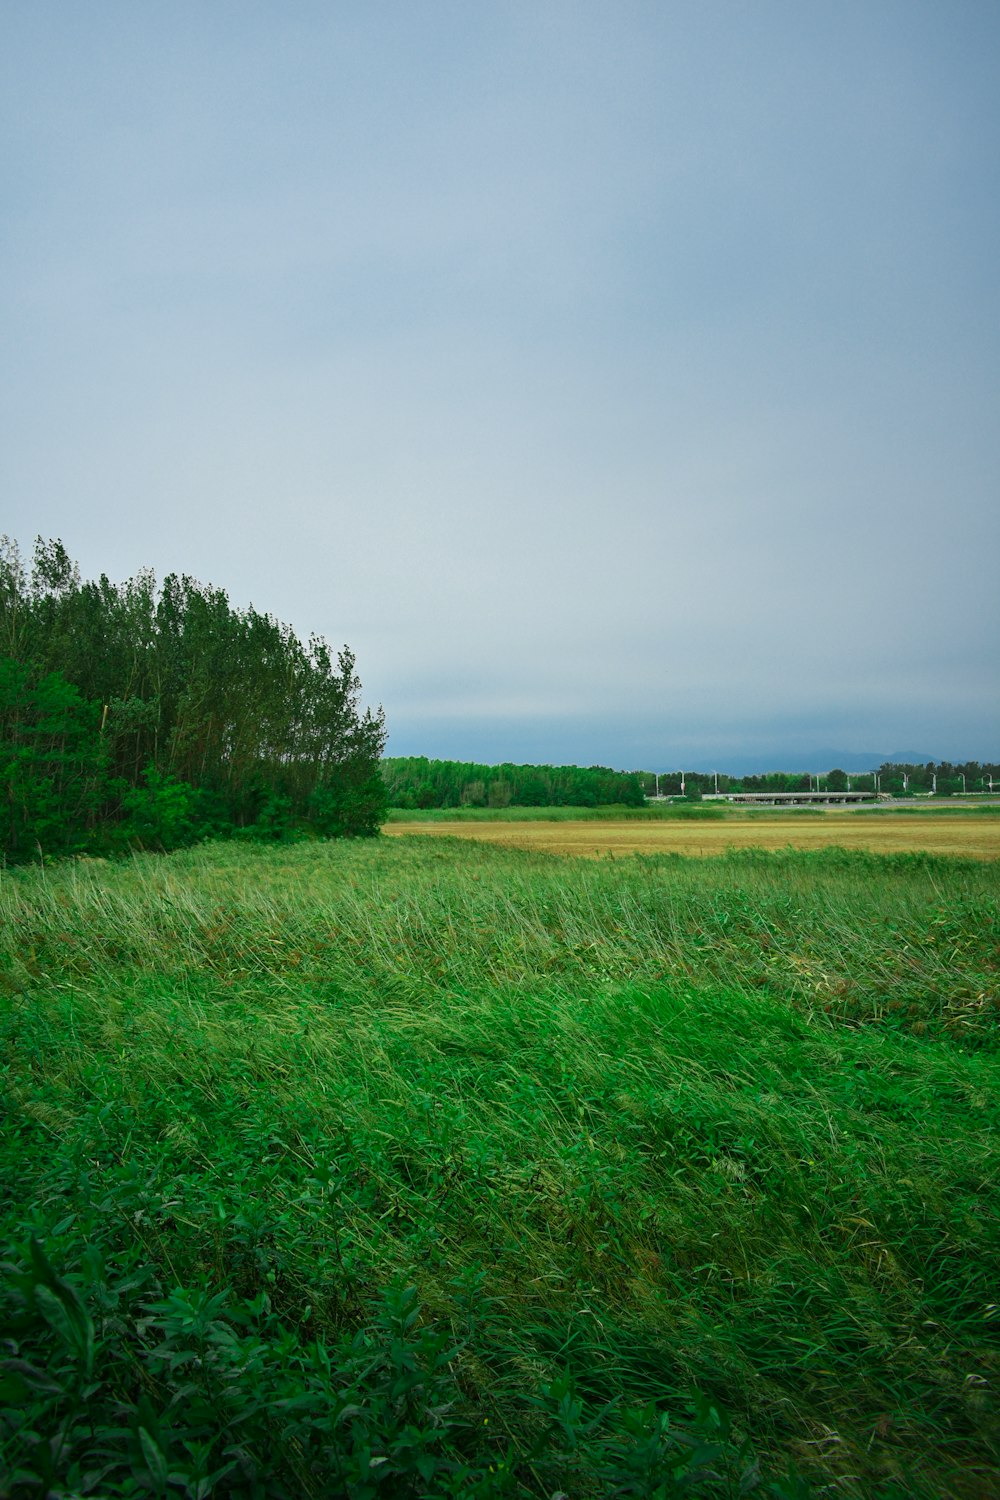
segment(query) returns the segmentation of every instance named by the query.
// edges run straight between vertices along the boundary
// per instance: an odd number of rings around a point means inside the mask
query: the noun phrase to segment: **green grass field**
[[[0,1309],[0,1496],[396,1496],[822,1495],[973,1500],[998,1494],[1000,1167],[1000,891],[995,864],[839,851],[583,861],[428,836],[266,849],[220,845],[115,864],[83,861],[0,876],[0,1254],[6,1274]]]
[[[718,804],[678,803],[637,807],[610,805],[590,808],[553,806],[534,807],[522,806],[488,808],[464,806],[447,808],[411,809],[389,808],[387,822],[394,824],[433,823],[459,821],[472,823],[509,822],[567,822],[625,820],[655,821],[685,819],[721,818],[740,814]]]
[[[637,807],[609,805],[590,808],[513,806],[501,808],[460,807],[420,809],[389,808],[387,820],[390,824],[432,824],[442,822],[576,822],[636,820],[643,822],[686,820],[769,821],[821,816],[835,810],[822,805],[750,806],[735,804],[678,801]],[[886,817],[899,814],[967,816],[1000,818],[1000,803],[976,804],[947,799],[935,803],[919,801],[886,804],[862,804],[850,809],[852,817],[862,814]]]

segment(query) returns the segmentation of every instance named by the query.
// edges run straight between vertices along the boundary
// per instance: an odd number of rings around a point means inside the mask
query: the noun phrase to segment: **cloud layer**
[[[0,76],[8,230],[0,256],[3,530],[61,536],[87,572],[186,571],[356,650],[366,689],[386,705],[392,752],[660,766],[833,746],[990,757],[1000,741],[998,541],[998,113],[990,61],[1000,43],[1000,15],[992,4],[849,3],[824,12],[778,1],[747,9],[723,5],[296,6],[49,7],[13,5]]]

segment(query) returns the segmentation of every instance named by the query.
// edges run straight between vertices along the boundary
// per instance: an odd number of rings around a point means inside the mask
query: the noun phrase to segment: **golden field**
[[[834,846],[880,853],[927,851],[937,854],[984,860],[1000,859],[1000,819],[963,815],[865,815],[835,812],[779,818],[750,816],[738,819],[675,821],[614,820],[505,822],[437,821],[391,822],[382,830],[389,836],[415,835],[451,836],[552,853],[592,858],[674,852],[690,856],[709,856],[749,847],[772,850],[784,848],[811,849]]]

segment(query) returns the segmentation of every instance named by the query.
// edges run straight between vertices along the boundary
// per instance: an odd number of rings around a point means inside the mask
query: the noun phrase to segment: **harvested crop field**
[[[825,813],[814,816],[798,814],[782,819],[774,817],[656,822],[635,820],[527,822],[416,821],[387,823],[383,832],[389,836],[412,835],[452,836],[553,853],[594,858],[610,855],[677,853],[693,856],[714,856],[733,848],[814,849],[832,846],[881,853],[929,851],[936,854],[986,860],[1000,859],[1000,820],[960,814],[919,818],[889,813],[861,817],[852,813]]]

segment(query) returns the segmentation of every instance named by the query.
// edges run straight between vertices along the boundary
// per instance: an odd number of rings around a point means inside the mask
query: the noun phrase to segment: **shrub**
[[[190,845],[214,832],[208,816],[207,798],[203,792],[149,765],[143,774],[143,783],[127,790],[122,796],[122,805],[125,816],[118,830],[118,838],[124,843],[135,843],[145,848],[168,851]]]

